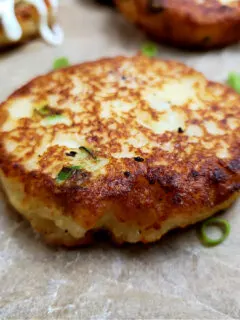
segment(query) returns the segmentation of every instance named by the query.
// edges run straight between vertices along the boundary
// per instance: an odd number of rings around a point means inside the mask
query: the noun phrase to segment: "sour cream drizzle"
[[[39,32],[43,39],[47,42],[51,44],[56,45],[61,44],[63,40],[63,33],[61,27],[56,23],[50,28],[48,24],[48,9],[46,4],[44,0],[23,0],[32,5],[37,9],[39,16]],[[14,41],[19,41],[22,35],[22,30],[20,25],[16,17],[15,10],[15,0],[0,0],[0,19],[2,23],[5,33],[9,40]],[[58,8],[58,0],[49,0],[52,15],[56,16]]]

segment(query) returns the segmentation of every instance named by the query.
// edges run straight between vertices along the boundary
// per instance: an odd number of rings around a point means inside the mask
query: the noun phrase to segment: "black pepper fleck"
[[[232,192],[236,192],[240,191],[240,183],[234,183],[231,187]]]
[[[184,131],[180,126],[178,129],[178,133],[183,133]]]
[[[226,181],[227,180],[227,176],[225,172],[223,172],[225,171],[219,168],[217,168],[213,170],[210,175],[211,180],[215,183],[221,183]]]
[[[148,181],[150,185],[154,185],[156,181],[153,179],[148,179]]]
[[[240,159],[234,159],[233,161],[232,159],[228,165],[228,169],[233,172],[235,173],[236,172],[240,171]]]
[[[225,5],[223,5],[218,9],[223,12],[226,11],[231,11],[233,8],[229,6]]]
[[[206,44],[210,42],[211,38],[209,36],[205,36],[202,41],[204,45],[205,44]]]
[[[70,151],[69,153],[66,153],[66,156],[75,157],[75,155],[78,153],[74,151]]]
[[[195,170],[191,170],[191,176],[194,177],[194,178],[199,176],[199,172],[198,172]]]
[[[131,173],[129,171],[125,171],[124,174],[124,176],[128,178],[129,176],[130,178]]]
[[[143,158],[139,157],[134,157],[134,160],[137,162],[143,162],[145,160]]]
[[[183,202],[182,198],[180,194],[177,193],[173,196],[172,201],[173,203],[177,205],[179,205],[183,204]]]

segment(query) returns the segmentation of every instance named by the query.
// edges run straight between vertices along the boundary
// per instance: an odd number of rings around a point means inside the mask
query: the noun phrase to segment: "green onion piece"
[[[44,126],[51,126],[61,124],[68,125],[72,122],[66,116],[62,115],[51,115],[46,117],[45,117],[41,120],[41,124]]]
[[[64,118],[64,116],[62,115],[51,115],[46,118],[47,119],[50,121],[52,120]]]
[[[229,86],[233,88],[236,92],[240,94],[240,73],[232,72],[230,72],[228,76],[228,78],[227,82]]]
[[[83,146],[80,146],[79,149],[86,152],[88,154],[94,159],[96,159],[96,157],[91,150]]]
[[[158,50],[156,44],[155,44],[151,42],[148,42],[143,45],[141,50],[142,54],[147,56],[151,58],[152,57],[156,56],[158,52]]]
[[[42,116],[47,116],[51,114],[51,112],[50,108],[46,105],[47,106],[44,106],[39,109],[35,109],[35,112]]]
[[[47,116],[44,120],[45,123],[48,124],[54,125],[59,123],[63,123],[66,118],[62,115],[49,115],[51,116]]]
[[[53,64],[53,69],[60,69],[66,67],[70,65],[69,62],[69,60],[65,57],[61,57],[57,59],[56,59]]]
[[[200,228],[200,239],[203,244],[204,245],[209,247],[218,245],[219,244],[223,242],[228,236],[231,228],[229,222],[226,220],[218,218],[211,218],[203,222]],[[217,239],[213,239],[208,236],[206,232],[206,228],[209,226],[218,226],[220,229],[222,233],[222,235],[221,237]]]
[[[80,170],[81,169],[80,166],[72,166],[70,167],[63,167],[59,173],[58,174],[56,178],[57,183],[58,182],[62,182],[65,181],[71,177],[72,175],[76,170]]]

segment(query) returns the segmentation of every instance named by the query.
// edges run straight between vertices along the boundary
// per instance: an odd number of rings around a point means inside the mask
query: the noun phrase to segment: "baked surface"
[[[210,216],[221,209],[227,208],[237,197],[240,187],[240,96],[224,85],[207,81],[203,75],[181,63],[136,56],[131,58],[119,57],[84,63],[41,76],[33,80],[12,94],[0,107],[0,178],[4,189],[11,203],[49,243],[73,246],[90,242],[92,233],[98,229],[108,229],[116,242],[151,242],[160,239],[163,234],[174,228],[187,226]],[[64,181],[60,179],[61,173],[68,176]]]
[[[226,46],[240,41],[240,0],[147,0],[115,0],[117,6],[127,19],[137,25],[149,34],[155,39],[161,42],[167,43],[179,47],[194,49],[208,49]]]

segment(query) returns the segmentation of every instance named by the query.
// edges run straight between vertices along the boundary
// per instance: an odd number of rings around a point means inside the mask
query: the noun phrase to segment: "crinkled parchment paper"
[[[240,203],[235,203],[223,216],[229,220],[232,226],[230,237],[220,246],[209,249],[202,247],[196,236],[195,227],[180,231],[172,232],[156,244],[144,247],[139,245],[122,248],[117,248],[107,244],[98,244],[93,247],[69,251],[50,248],[44,245],[32,231],[27,222],[21,219],[5,202],[1,194],[0,208],[0,319],[14,318],[19,319],[240,319]],[[92,0],[61,0],[60,19],[65,30],[66,40],[62,46],[53,48],[37,40],[0,55],[0,99],[2,100],[15,89],[35,76],[49,70],[56,56],[68,56],[72,63],[94,59],[99,57],[120,54],[132,54],[138,50],[145,37],[126,22],[112,9],[92,4]],[[161,57],[181,60],[203,72],[211,79],[224,81],[231,70],[240,70],[240,46],[235,46],[224,50],[207,53],[188,53],[164,47],[159,48]]]

